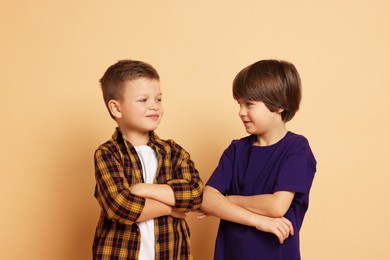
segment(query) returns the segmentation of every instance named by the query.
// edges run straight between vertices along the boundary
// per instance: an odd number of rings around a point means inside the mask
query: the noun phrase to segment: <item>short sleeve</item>
[[[288,191],[305,194],[309,192],[311,187],[312,182],[314,177],[314,171],[311,167],[306,156],[301,154],[291,155],[286,158],[282,164],[275,183],[274,192],[279,191]]]
[[[229,156],[229,152],[232,150],[228,148],[224,152],[221,157],[218,165],[211,176],[206,185],[210,186],[216,189],[222,194],[227,195],[225,194],[229,194],[230,188],[230,184],[232,179],[233,169],[233,163],[231,159],[231,156]]]

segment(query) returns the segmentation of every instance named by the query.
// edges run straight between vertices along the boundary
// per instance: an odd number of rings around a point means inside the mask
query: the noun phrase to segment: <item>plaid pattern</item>
[[[131,144],[124,140],[119,130],[117,128],[111,140],[103,144],[96,150],[94,158],[95,162],[95,173],[96,181],[95,196],[100,204],[101,210],[100,218],[97,226],[93,246],[93,258],[101,260],[112,259],[138,259],[140,244],[140,233],[136,221],[140,215],[145,204],[144,198],[131,194],[129,187],[137,183],[143,182],[141,162],[134,148]],[[166,184],[170,185],[174,192],[176,200],[175,209],[185,212],[200,208],[202,198],[203,184],[195,167],[188,153],[172,140],[161,140],[155,133],[151,131],[148,146],[155,150],[158,158],[158,168],[155,183]],[[192,259],[190,248],[190,234],[188,225],[184,219],[177,219],[170,216],[164,216],[155,219],[155,247],[156,255],[155,259]]]

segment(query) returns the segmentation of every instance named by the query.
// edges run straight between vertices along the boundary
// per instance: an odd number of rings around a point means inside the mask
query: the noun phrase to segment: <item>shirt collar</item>
[[[149,134],[149,140],[147,144],[149,146],[158,152],[161,153],[165,154],[166,153],[165,144],[154,131],[150,131]],[[120,130],[118,126],[111,138],[119,143],[121,143],[125,144],[126,147],[131,148],[133,147],[130,142],[129,142],[123,138],[122,132]]]

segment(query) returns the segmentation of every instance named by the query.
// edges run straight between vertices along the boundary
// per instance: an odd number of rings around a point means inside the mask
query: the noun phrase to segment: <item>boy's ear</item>
[[[120,105],[120,103],[118,101],[114,100],[110,100],[108,103],[108,107],[112,115],[116,118],[121,118],[122,116]]]
[[[282,113],[284,110],[285,109],[279,108],[277,111],[277,113],[282,114]]]

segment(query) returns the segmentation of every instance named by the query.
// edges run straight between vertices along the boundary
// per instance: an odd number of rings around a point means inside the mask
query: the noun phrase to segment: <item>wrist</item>
[[[247,218],[249,222],[248,225],[252,227],[256,227],[255,228],[257,227],[259,222],[259,218],[257,217],[260,217],[256,214],[249,214],[251,215]]]
[[[170,206],[165,204],[167,207],[167,215],[173,216],[172,215],[174,214],[175,210],[174,208]]]
[[[267,217],[254,213],[252,213],[250,218],[249,218],[251,222],[250,221],[250,226],[255,227],[256,229],[264,231],[265,223],[266,222],[264,222]]]

